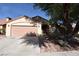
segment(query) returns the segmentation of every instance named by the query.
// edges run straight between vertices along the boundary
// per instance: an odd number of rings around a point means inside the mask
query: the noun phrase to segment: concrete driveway
[[[35,55],[39,54],[40,49],[39,49],[38,45],[32,45],[28,44],[28,45],[25,43],[20,43],[24,41],[24,39],[20,39],[10,38],[2,37],[4,38],[0,39],[0,53],[1,57],[3,55],[14,55],[12,56],[16,55],[14,56],[19,55]]]

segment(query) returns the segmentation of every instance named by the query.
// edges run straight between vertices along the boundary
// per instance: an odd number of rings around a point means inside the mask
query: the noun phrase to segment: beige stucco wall
[[[41,23],[37,23],[38,33],[38,35],[42,35],[42,27]]]
[[[7,37],[10,36],[11,24],[7,23],[6,28],[6,35]]]
[[[3,26],[0,25],[0,29],[3,29]]]

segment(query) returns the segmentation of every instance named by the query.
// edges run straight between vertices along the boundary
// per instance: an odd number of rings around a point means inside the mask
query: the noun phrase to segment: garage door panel
[[[22,37],[28,34],[33,33],[37,34],[37,27],[21,27],[17,26],[19,27],[15,26],[12,26],[12,31],[11,29],[12,32],[11,33],[12,37]]]

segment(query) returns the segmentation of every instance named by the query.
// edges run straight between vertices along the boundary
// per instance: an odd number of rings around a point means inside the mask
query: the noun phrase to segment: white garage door
[[[24,37],[28,34],[37,34],[37,27],[27,26],[12,26],[11,31],[11,36],[14,37],[19,37],[17,38],[21,37],[19,38]]]

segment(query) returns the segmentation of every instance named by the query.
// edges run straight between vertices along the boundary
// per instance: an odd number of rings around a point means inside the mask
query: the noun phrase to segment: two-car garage
[[[42,24],[38,24],[32,23],[33,22],[28,19],[29,18],[22,17],[24,18],[21,18],[17,20],[11,22],[7,24],[6,29],[6,36],[13,37],[21,38],[22,37],[26,36],[28,34],[37,34],[35,35],[40,34],[42,34],[41,25]]]
[[[11,36],[16,37],[23,37],[27,35],[28,34],[34,33],[35,35],[37,32],[37,27],[27,26],[12,26],[11,31]]]

